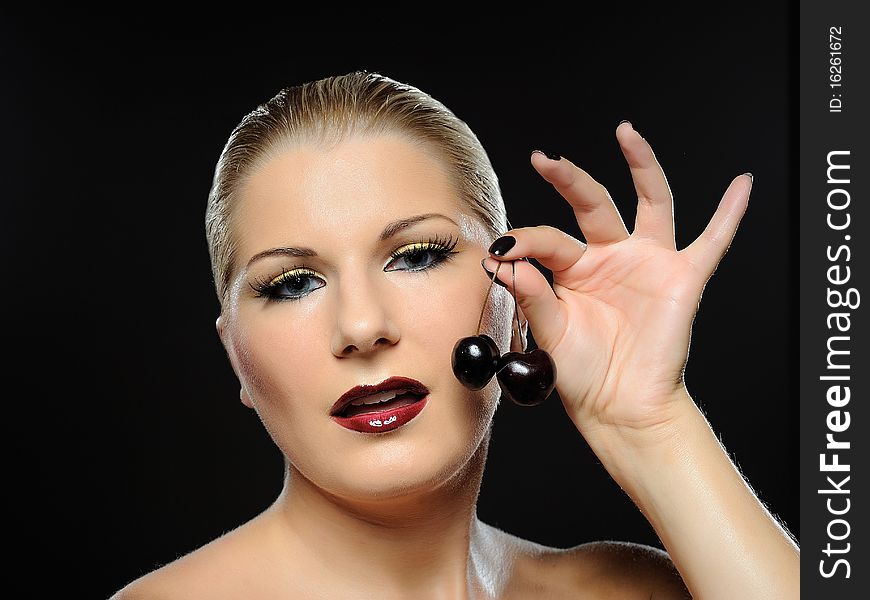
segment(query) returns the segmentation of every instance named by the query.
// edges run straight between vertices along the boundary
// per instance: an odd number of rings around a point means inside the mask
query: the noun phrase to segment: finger
[[[629,234],[615,205],[606,188],[587,173],[565,158],[554,160],[539,151],[534,151],[531,158],[532,164],[542,177],[553,185],[558,192],[571,204],[578,224],[587,242],[598,244],[608,244],[628,239]]]
[[[629,122],[625,121],[616,128],[616,136],[629,167],[638,198],[635,229],[632,234],[653,240],[670,249],[675,249],[673,205],[673,197],[663,170],[657,161],[650,145],[632,126]]]
[[[504,283],[509,292],[515,295],[517,301],[534,334],[536,342],[540,347],[549,348],[557,342],[561,333],[565,331],[566,325],[563,310],[560,302],[544,275],[531,263],[521,260],[505,261],[501,262],[487,256],[481,263],[489,272],[496,273],[497,279]],[[516,328],[515,323],[512,328]]]
[[[586,244],[557,228],[547,225],[540,225],[531,227],[523,227],[510,230],[492,244],[490,251],[492,257],[498,260],[512,260],[524,257],[533,257],[546,268],[553,272],[555,281],[558,281],[559,273],[569,269],[581,258],[585,251]],[[500,252],[505,246],[500,240],[505,237],[510,237],[515,240],[512,246],[505,252]],[[499,250],[500,254],[495,254],[493,250]]]
[[[748,173],[737,177],[733,180],[724,194],[713,216],[700,236],[682,251],[690,262],[698,268],[704,275],[705,281],[710,278],[729,247],[748,205],[748,201],[752,185],[752,176]]]

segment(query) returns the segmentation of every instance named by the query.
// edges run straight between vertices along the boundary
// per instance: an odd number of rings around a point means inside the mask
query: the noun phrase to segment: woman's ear
[[[224,348],[234,373],[240,384],[240,401],[247,407],[253,409],[254,407],[250,395],[246,390],[242,379],[239,375],[239,369],[237,363],[237,358],[235,354],[233,345],[230,342],[223,315],[220,315],[216,320],[215,324],[218,335]]]
[[[250,409],[254,409],[254,406],[250,396],[245,389],[243,385],[240,388],[240,399],[243,404]]]
[[[235,374],[238,376],[238,371],[236,370],[235,359],[231,350],[231,345],[228,341],[225,321],[222,314],[217,317],[215,323],[216,331],[233,368]]]

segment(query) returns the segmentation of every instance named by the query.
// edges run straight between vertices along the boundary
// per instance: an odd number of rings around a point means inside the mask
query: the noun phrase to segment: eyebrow
[[[458,223],[449,217],[440,213],[427,213],[403,218],[390,223],[384,228],[379,237],[379,241],[384,241],[392,237],[405,228],[411,225],[428,219],[439,218],[447,220],[458,226]],[[275,256],[309,257],[318,256],[317,252],[308,247],[299,247],[289,246],[269,249],[256,254],[247,262],[246,270],[254,263],[259,260],[270,257]]]

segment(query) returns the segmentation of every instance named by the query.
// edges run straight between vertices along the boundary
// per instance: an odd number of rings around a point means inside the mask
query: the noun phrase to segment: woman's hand
[[[654,434],[675,420],[680,402],[692,402],[684,388],[683,370],[687,360],[692,323],[705,285],[725,253],[746,209],[752,181],[749,175],[738,176],[731,183],[704,232],[690,246],[678,251],[675,245],[672,195],[667,180],[648,143],[626,121],[617,127],[616,136],[627,161],[638,196],[637,218],[633,233],[629,234],[606,188],[567,159],[553,160],[538,152],[532,154],[532,165],[571,205],[587,244],[551,226],[517,228],[506,233],[516,238],[515,246],[502,256],[491,255],[484,263],[492,272],[497,265],[494,261],[533,257],[554,274],[552,289],[543,274],[527,261],[516,261],[516,296],[534,334],[537,345],[551,354],[557,366],[557,390],[571,418],[589,441],[589,433],[616,430],[632,436]],[[511,269],[503,264],[497,277],[511,289]]]
[[[743,479],[685,388],[682,374],[687,358],[692,324],[704,286],[728,248],[746,208],[752,182],[749,175],[733,179],[705,230],[690,246],[678,251],[675,246],[672,199],[668,183],[647,142],[626,123],[615,130],[638,194],[637,221],[630,235],[605,188],[566,159],[552,160],[537,152],[532,157],[533,166],[571,204],[588,246],[556,228],[541,226],[508,231],[517,241],[509,251],[483,263],[495,271],[496,261],[532,256],[553,273],[553,288],[531,263],[516,260],[516,297],[531,326],[538,346],[550,353],[557,366],[556,388],[572,420],[613,477],[630,496],[655,529],[694,598],[795,598],[799,596],[799,550],[796,543],[761,503]],[[500,268],[497,277],[510,288],[511,269]]]

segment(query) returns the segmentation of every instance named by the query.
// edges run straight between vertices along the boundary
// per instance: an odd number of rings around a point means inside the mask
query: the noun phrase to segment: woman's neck
[[[477,519],[476,506],[490,438],[488,434],[469,462],[448,481],[436,489],[386,500],[351,500],[332,495],[314,485],[290,466],[281,494],[268,512],[274,532],[284,540],[292,554],[305,557],[306,569],[320,570],[338,590],[345,588],[363,598],[369,590],[374,598],[475,598],[492,597],[499,584],[492,558],[499,551],[491,529]],[[310,572],[311,577],[318,578],[320,573]]]

